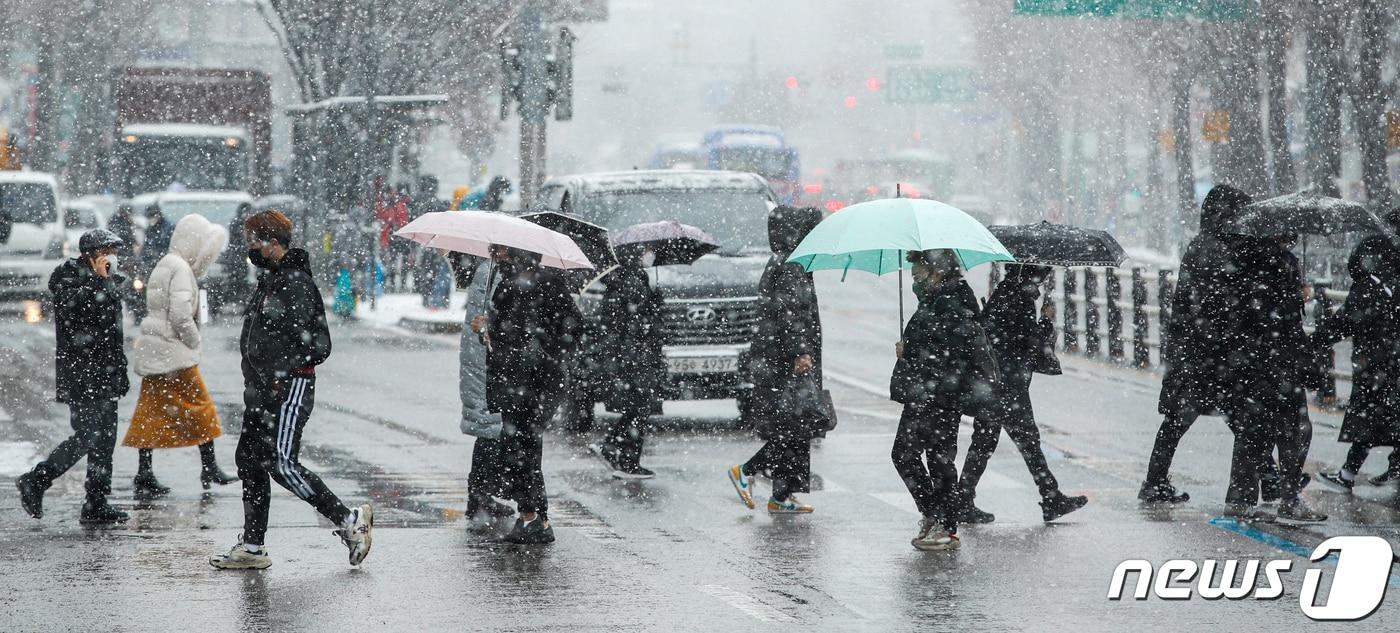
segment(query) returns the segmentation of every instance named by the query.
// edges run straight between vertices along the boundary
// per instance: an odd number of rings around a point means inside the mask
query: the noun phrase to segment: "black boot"
[[[210,489],[212,484],[227,485],[239,481],[239,477],[228,475],[221,470],[217,463],[212,440],[199,446],[201,461],[201,469],[200,480],[202,487],[206,490]]]
[[[103,526],[126,522],[129,518],[128,514],[107,503],[105,499],[96,501],[90,500],[84,504],[79,523],[86,526]]]
[[[22,474],[16,481],[16,486],[19,492],[20,500],[23,508],[31,517],[37,519],[42,518],[43,512],[42,505],[45,491],[49,486],[48,482],[43,479],[41,475],[34,472]]]
[[[1189,501],[1190,497],[1188,493],[1177,490],[1169,480],[1158,482],[1144,482],[1139,491],[1138,498],[1145,503],[1183,503]]]
[[[172,490],[160,484],[153,473],[152,461],[152,449],[139,449],[138,472],[133,481],[133,498],[146,500],[159,498],[168,494]]]
[[[1054,496],[1047,498],[1040,502],[1042,508],[1043,520],[1047,522],[1053,521],[1085,506],[1088,500],[1086,496],[1067,496],[1057,491]]]

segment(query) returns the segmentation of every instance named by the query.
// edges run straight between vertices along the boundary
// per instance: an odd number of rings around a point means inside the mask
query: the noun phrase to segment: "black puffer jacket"
[[[144,242],[141,247],[139,255],[139,275],[143,278],[149,275],[156,265],[158,261],[168,253],[173,233],[173,224],[162,216],[161,221],[151,225],[146,229]]]
[[[980,317],[976,296],[964,280],[954,277],[920,293],[919,305],[902,334],[903,356],[897,363],[891,381],[891,399],[906,405],[932,406],[975,414],[995,395],[995,386],[979,358],[979,346],[985,341],[980,328]]]
[[[1273,433],[1285,427],[1278,421],[1285,420],[1306,404],[1305,387],[1315,381],[1308,339],[1303,329],[1300,267],[1292,254],[1265,240],[1233,235],[1228,241],[1238,269],[1241,299],[1229,315],[1226,358],[1231,388],[1223,405],[1228,414],[1248,414],[1265,426],[1251,431]]]
[[[119,289],[126,280],[114,272],[104,279],[87,266],[74,259],[66,261],[55,269],[49,280],[48,287],[53,296],[56,339],[56,400],[65,403],[82,403],[119,398],[129,391],[129,381],[124,347],[121,298]]]
[[[1352,357],[1353,375],[1351,395],[1339,438],[1342,442],[1362,442],[1377,446],[1400,446],[1400,339],[1395,335],[1400,329],[1400,251],[1384,237],[1373,237],[1362,241],[1352,253],[1348,268],[1354,283],[1340,311],[1323,320],[1313,335],[1314,345],[1324,352],[1343,338],[1353,338]]]
[[[552,410],[565,385],[566,369],[577,343],[583,319],[569,286],[557,273],[541,268],[500,265],[496,269],[499,279],[492,294],[488,329],[491,346],[487,358],[487,404],[492,412]]]
[[[662,350],[664,322],[662,312],[663,301],[659,293],[651,288],[647,272],[637,264],[619,266],[605,277],[606,286],[599,311],[600,367],[609,385],[606,396],[607,409],[615,412],[648,414],[660,412],[662,387],[667,372]]]
[[[988,336],[996,357],[1001,376],[1006,382],[1008,388],[1028,388],[1033,373],[1058,373],[1058,364],[1054,354],[1055,335],[1053,322],[1049,319],[1037,319],[1036,302],[1040,293],[1039,280],[1026,273],[1023,266],[1014,266],[992,292],[986,305],[985,314]]]
[[[313,278],[307,252],[294,247],[286,253],[276,266],[263,272],[259,277],[258,284],[245,310],[240,342],[245,392],[263,391],[297,371],[304,372],[325,361],[331,353],[331,340],[326,320],[323,300]]]
[[[1235,216],[1251,200],[1248,195],[1228,185],[1219,185],[1210,192],[1202,206],[1201,231],[1188,245],[1180,264],[1176,289],[1171,302],[1171,314],[1164,337],[1163,358],[1166,368],[1159,399],[1159,413],[1175,413],[1184,408],[1192,408],[1206,414],[1217,413],[1232,387],[1227,360],[1229,350],[1227,342],[1230,313],[1238,307],[1243,292],[1240,276],[1228,243],[1220,232],[1224,223]]]

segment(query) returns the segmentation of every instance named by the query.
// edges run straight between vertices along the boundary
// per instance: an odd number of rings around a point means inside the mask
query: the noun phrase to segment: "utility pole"
[[[376,29],[377,15],[376,2],[368,2],[367,7],[367,19],[361,42],[364,52],[362,67],[362,81],[365,92],[364,125],[364,142],[361,151],[361,184],[365,189],[365,204],[368,212],[371,229],[371,256],[369,260],[368,281],[371,312],[377,309],[377,285],[376,272],[379,255],[379,231],[375,229],[377,217],[375,205],[374,167],[376,114],[374,101],[378,70],[378,55],[372,44]]]
[[[551,45],[544,31],[544,9],[540,0],[526,0],[518,19],[514,43],[501,42],[502,69],[504,76],[500,118],[507,118],[511,101],[518,102],[520,119],[520,159],[519,188],[522,205],[527,207],[532,203],[546,172],[546,118],[553,107],[556,120],[564,121],[572,119],[572,44],[574,37],[566,28],[560,31],[557,44]]]

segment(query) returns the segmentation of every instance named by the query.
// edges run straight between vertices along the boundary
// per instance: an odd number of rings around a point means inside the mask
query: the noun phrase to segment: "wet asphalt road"
[[[666,429],[653,435],[644,461],[659,477],[640,483],[617,483],[585,450],[586,438],[550,435],[544,461],[558,543],[542,547],[511,546],[466,530],[461,514],[471,439],[456,431],[456,338],[355,325],[334,327],[335,352],[319,373],[316,411],[304,434],[304,457],[346,501],[376,504],[375,550],[360,569],[350,569],[330,525],[285,491],[275,492],[268,543],[275,565],[265,572],[215,572],[204,559],[234,543],[242,519],[238,485],[201,494],[195,449],[156,452],[157,474],[175,492],[166,499],[138,505],[129,498],[136,451],[118,448],[115,501],[133,509],[133,521],[121,529],[85,530],[76,521],[82,494],[78,468],[50,490],[42,522],[24,517],[11,486],[18,469],[62,438],[67,421],[58,407],[48,416],[0,420],[0,631],[695,630],[1039,631],[1318,628],[1297,606],[1306,560],[1286,551],[1290,543],[1308,550],[1331,535],[1378,535],[1400,544],[1400,501],[1393,490],[1364,486],[1351,498],[1315,482],[1306,493],[1310,503],[1334,516],[1323,526],[1238,530],[1220,519],[1231,439],[1221,420],[1204,417],[1186,438],[1177,461],[1176,482],[1193,493],[1193,502],[1174,509],[1141,508],[1134,497],[1157,424],[1155,375],[1067,357],[1065,376],[1036,378],[1034,400],[1053,469],[1067,491],[1090,495],[1091,506],[1051,526],[1041,523],[1035,490],[1013,446],[1005,438],[979,491],[979,504],[999,517],[992,525],[964,527],[962,551],[950,554],[921,553],[908,546],[919,518],[888,458],[899,407],[884,397],[896,328],[893,280],[854,279],[845,286],[825,277],[820,282],[826,327],[828,380],[841,414],[840,427],[814,450],[814,516],[774,517],[742,507],[722,473],[759,446],[747,433],[726,428],[735,412],[731,402],[667,403]],[[1293,559],[1280,600],[1109,601],[1104,597],[1115,565],[1135,559]],[[234,323],[218,323],[208,329],[203,371],[230,435],[217,443],[221,462],[231,471],[240,389]],[[1346,447],[1335,441],[1338,416],[1317,413],[1311,471],[1338,464]],[[1391,631],[1400,620],[1394,589],[1390,599],[1367,621],[1334,627]],[[6,337],[51,337],[51,327],[4,323]],[[1376,454],[1365,474],[1377,474],[1386,460]],[[124,417],[135,404],[135,393],[121,402]]]

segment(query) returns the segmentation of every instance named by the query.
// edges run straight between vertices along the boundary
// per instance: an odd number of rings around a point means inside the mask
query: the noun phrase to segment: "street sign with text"
[[[976,89],[973,70],[966,68],[935,67],[912,65],[890,66],[886,86],[886,101],[893,104],[966,103],[976,101]]]
[[[1238,20],[1244,18],[1248,10],[1249,0],[1014,0],[1014,13],[1024,15],[1049,16],[1087,16],[1138,19],[1171,19],[1191,17],[1210,20]]]

